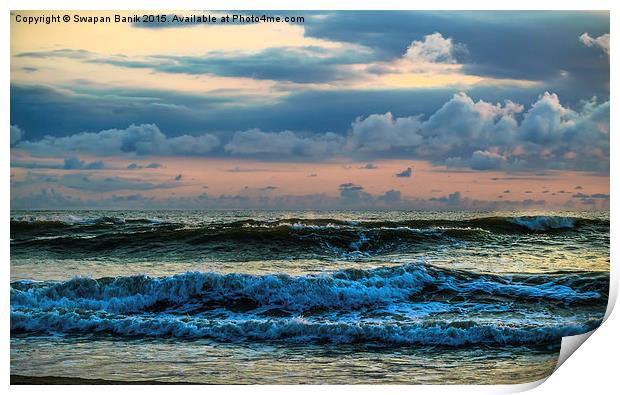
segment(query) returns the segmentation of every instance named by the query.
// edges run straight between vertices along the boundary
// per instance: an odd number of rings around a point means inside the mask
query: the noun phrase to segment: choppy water
[[[87,367],[97,361],[96,378],[120,380],[152,380],[232,383],[502,382],[526,382],[546,376],[554,367],[561,337],[586,332],[598,326],[607,306],[609,258],[609,219],[607,213],[422,213],[398,212],[238,212],[13,212],[11,223],[11,373],[24,375],[92,377],[93,371]]]

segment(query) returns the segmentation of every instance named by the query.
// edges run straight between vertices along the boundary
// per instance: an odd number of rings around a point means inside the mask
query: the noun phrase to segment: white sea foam
[[[161,316],[117,316],[110,314],[53,311],[49,312],[29,312],[17,311],[11,313],[11,331],[78,333],[95,333],[102,332],[125,336],[146,336],[188,338],[211,338],[224,341],[253,340],[284,340],[292,342],[325,341],[337,343],[364,342],[376,342],[388,344],[414,344],[456,346],[471,344],[537,344],[558,341],[562,337],[586,332],[597,325],[600,321],[541,323],[534,325],[526,321],[510,320],[483,321],[461,320],[400,323],[384,323],[356,321],[326,321],[322,322],[300,317],[293,318],[245,319],[240,320],[228,319],[224,320],[165,315]]]
[[[553,229],[564,229],[573,228],[575,225],[575,218],[552,216],[535,216],[533,217],[518,217],[509,219],[510,222],[527,228],[533,231],[543,231]]]

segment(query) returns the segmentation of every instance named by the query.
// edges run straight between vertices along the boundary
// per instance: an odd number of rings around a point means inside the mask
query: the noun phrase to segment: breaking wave
[[[607,300],[607,274],[567,273],[503,276],[478,274],[459,270],[441,269],[427,264],[409,264],[401,266],[370,269],[350,269],[317,275],[293,276],[282,274],[265,275],[202,273],[195,272],[166,277],[135,276],[95,279],[76,278],[63,282],[37,282],[19,281],[11,284],[11,332],[76,333],[108,333],[124,336],[168,336],[182,338],[210,338],[227,341],[248,339],[261,340],[405,343],[452,345],[479,343],[523,344],[554,341],[563,336],[586,332],[600,323],[600,318],[587,315],[578,320],[576,313],[580,307],[605,304]],[[535,324],[526,317],[532,304],[543,310],[564,309],[568,314],[538,319]],[[512,319],[506,311],[516,312]]]

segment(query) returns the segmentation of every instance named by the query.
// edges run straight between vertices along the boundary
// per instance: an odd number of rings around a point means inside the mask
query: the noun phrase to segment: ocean
[[[329,211],[244,211],[11,211],[11,374],[17,377],[61,377],[104,380],[230,384],[391,384],[503,384],[529,382],[548,376],[555,367],[562,337],[584,333],[598,327],[606,311],[609,281],[609,212],[491,212]]]

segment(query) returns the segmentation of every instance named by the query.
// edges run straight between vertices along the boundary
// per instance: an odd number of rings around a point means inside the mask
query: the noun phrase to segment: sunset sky
[[[304,23],[212,24],[77,23],[29,24],[17,21],[18,17],[60,14],[103,16],[116,13],[12,11],[11,19],[11,209],[108,208],[297,208],[314,209],[347,208],[454,209],[608,209],[609,200],[609,12],[267,12],[271,15],[304,16]],[[182,11],[176,15],[210,15],[219,17],[227,13]]]

